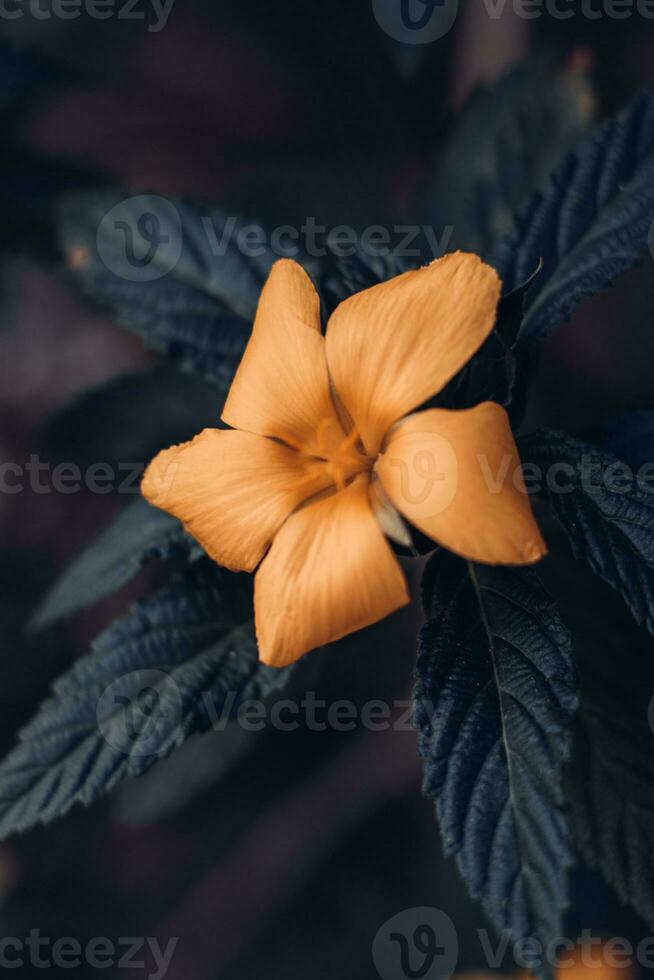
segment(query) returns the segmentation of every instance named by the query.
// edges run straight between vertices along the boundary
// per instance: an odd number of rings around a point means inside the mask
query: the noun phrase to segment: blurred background
[[[47,68],[11,101],[11,85],[19,85],[20,57],[5,72],[0,100],[3,181],[0,238],[0,459],[24,464],[34,452],[50,462],[143,462],[160,447],[156,424],[135,426],[132,442],[116,444],[110,404],[66,426],[58,414],[74,397],[124,372],[138,372],[156,359],[138,340],[80,301],[50,250],[38,203],[55,189],[77,189],[102,178],[135,193],[145,190],[213,202],[229,213],[300,226],[309,215],[328,227],[386,225],[417,214],[452,126],[475,87],[544,52],[591,74],[597,118],[613,112],[643,84],[654,80],[654,20],[518,18],[508,2],[501,17],[490,20],[480,0],[461,0],[457,21],[445,37],[426,45],[404,45],[382,31],[369,2],[294,0],[273,4],[244,0],[176,0],[165,27],[155,33],[140,21],[0,17],[0,35],[20,51],[38,52]],[[389,916],[423,904],[443,909],[456,922],[460,972],[487,969],[476,931],[486,923],[441,852],[431,804],[422,799],[415,736],[406,723],[389,732],[227,731],[192,740],[170,759],[94,806],[0,846],[0,935],[23,936],[36,927],[46,936],[181,937],[168,977],[183,980],[256,977],[278,980],[378,977],[370,955],[373,938]],[[7,752],[55,678],[130,599],[143,593],[163,570],[148,568],[130,587],[65,624],[35,636],[24,629],[40,597],[67,563],[112,520],[126,501],[117,496],[28,492],[0,494],[0,744]],[[654,287],[649,263],[608,294],[584,306],[546,348],[532,400],[531,418],[579,431],[622,409],[652,406]],[[328,702],[337,700],[405,702],[411,690],[419,603],[393,619],[310,659],[297,685]],[[583,928],[638,939],[646,927],[588,872],[579,871],[574,887],[584,900],[570,912],[570,936]],[[171,412],[184,401],[183,381],[170,379]],[[97,972],[87,966],[65,971],[67,976],[88,978]]]

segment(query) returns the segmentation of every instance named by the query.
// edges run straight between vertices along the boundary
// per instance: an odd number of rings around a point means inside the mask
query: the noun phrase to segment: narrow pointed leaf
[[[69,566],[42,601],[31,623],[32,629],[42,629],[115,592],[129,581],[147,561],[155,557],[161,559],[186,558],[195,553],[197,547],[178,521],[163,511],[151,507],[143,498],[139,497],[126,507],[113,524]]]
[[[445,853],[453,856],[472,895],[479,900],[497,929],[509,932],[514,942],[531,936],[543,943],[562,934],[562,914],[568,902],[567,871],[573,860],[562,782],[562,770],[570,751],[573,719],[577,704],[576,684],[569,635],[533,570],[469,567],[458,558],[439,552],[428,565],[424,582],[427,621],[422,630],[417,675],[415,720],[420,732],[419,747],[425,762],[424,793],[435,801]],[[547,975],[547,964],[534,963],[534,971]]]
[[[145,465],[163,448],[189,440],[205,427],[216,427],[227,390],[226,386],[212,383],[180,371],[170,364],[164,363],[146,371],[121,375],[85,391],[65,406],[48,421],[38,447],[48,459],[71,461],[84,469],[100,461],[112,465],[116,474],[116,491],[120,494],[139,494],[139,479],[133,474],[144,469]]]

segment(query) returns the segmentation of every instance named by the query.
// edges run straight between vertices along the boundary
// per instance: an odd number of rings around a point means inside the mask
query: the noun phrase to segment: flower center
[[[345,438],[334,449],[332,440],[327,439],[327,433],[333,425],[333,419],[325,418],[319,423],[316,434],[317,455],[311,454],[312,458],[321,460],[324,464],[338,491],[344,489],[351,480],[361,473],[372,470],[373,460],[364,453],[358,431],[353,427]]]

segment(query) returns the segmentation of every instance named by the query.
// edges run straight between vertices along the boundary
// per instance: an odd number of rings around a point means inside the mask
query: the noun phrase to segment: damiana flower
[[[336,308],[322,336],[319,297],[305,270],[291,259],[277,261],[262,291],[252,334],[230,390],[221,419],[233,429],[206,429],[191,441],[161,452],[146,470],[141,491],[150,502],[178,517],[214,561],[233,570],[254,572],[255,621],[261,660],[276,667],[286,665],[310,650],[380,620],[409,601],[406,579],[384,533],[406,544],[408,532],[400,514],[437,543],[466,558],[485,563],[529,564],[546,552],[519,474],[519,458],[505,410],[489,401],[467,410],[419,409],[469,361],[493,329],[501,287],[497,274],[474,255],[455,253],[351,296]]]

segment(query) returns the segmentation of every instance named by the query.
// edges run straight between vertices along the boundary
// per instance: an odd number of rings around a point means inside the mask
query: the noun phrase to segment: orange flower
[[[437,394],[476,352],[493,329],[500,290],[497,274],[474,255],[455,253],[349,297],[334,310],[325,337],[321,332],[319,296],[303,267],[289,259],[276,262],[262,291],[252,335],[229,392],[222,417],[232,430],[206,429],[188,443],[161,452],[146,470],[141,491],[152,504],[176,515],[214,561],[233,570],[256,571],[254,596],[256,628],[261,660],[282,667],[312,649],[380,620],[409,601],[405,577],[383,533],[406,544],[409,539],[401,514],[439,544],[467,558],[486,563],[528,564],[546,552],[518,471],[519,458],[504,408],[490,401],[462,411],[435,409],[409,414]]]

